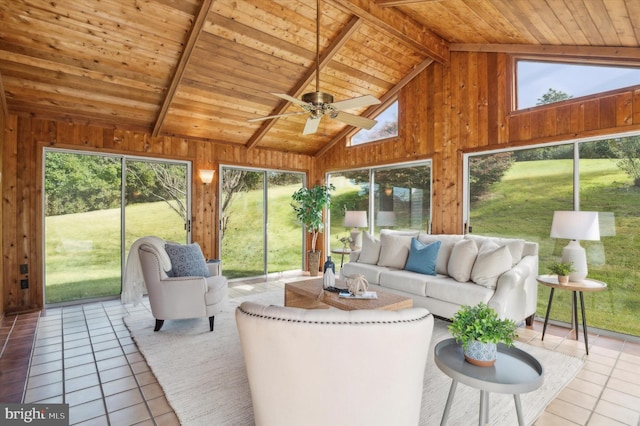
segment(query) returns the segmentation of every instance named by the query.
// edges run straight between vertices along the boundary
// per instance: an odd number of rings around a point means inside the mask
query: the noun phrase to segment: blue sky
[[[518,77],[518,108],[525,108],[534,106],[538,103],[538,99],[551,88],[564,92],[575,98],[586,95],[640,84],[640,68],[587,65],[579,65],[544,62],[519,61],[517,73]]]

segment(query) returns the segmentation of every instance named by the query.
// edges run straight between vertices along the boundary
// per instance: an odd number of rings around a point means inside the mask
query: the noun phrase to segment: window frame
[[[640,72],[640,60],[627,60],[621,59],[617,60],[608,58],[596,57],[567,57],[555,55],[519,54],[510,55],[509,80],[508,88],[509,108],[511,114],[516,114],[528,111],[547,108],[573,102],[581,102],[588,99],[599,97],[608,96],[615,93],[623,92],[640,88],[640,84],[618,88],[596,93],[578,96],[568,99],[548,104],[530,106],[523,108],[518,108],[518,61],[557,63],[571,65],[615,66],[624,67],[636,67]]]

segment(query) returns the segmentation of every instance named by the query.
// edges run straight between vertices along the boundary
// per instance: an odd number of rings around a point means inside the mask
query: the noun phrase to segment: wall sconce
[[[203,184],[210,184],[212,181],[214,176],[215,170],[214,170],[203,169],[199,170],[199,176]]]

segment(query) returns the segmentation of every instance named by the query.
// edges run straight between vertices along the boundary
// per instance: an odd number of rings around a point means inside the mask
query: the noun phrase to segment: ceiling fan
[[[320,91],[319,87],[320,83],[319,54],[320,8],[320,0],[317,0],[316,37],[316,91],[307,93],[302,95],[301,100],[287,94],[275,93],[271,94],[301,107],[303,111],[266,116],[247,120],[250,122],[260,121],[275,118],[294,115],[309,114],[302,134],[304,135],[316,133],[322,117],[326,115],[348,125],[367,129],[371,129],[378,121],[371,119],[344,112],[345,110],[378,104],[380,104],[380,100],[371,95],[367,95],[334,102],[334,96]]]

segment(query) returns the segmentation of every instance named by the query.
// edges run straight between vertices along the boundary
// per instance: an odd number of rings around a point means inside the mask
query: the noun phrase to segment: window
[[[393,229],[400,230],[409,229],[428,231],[431,217],[431,161],[368,169],[364,169],[332,173],[327,176],[327,181],[337,187],[332,196],[332,201],[329,219],[328,248],[343,248],[342,237],[349,237],[350,229],[344,226],[345,211],[357,210],[367,212],[368,227],[364,229],[377,235],[381,229]]]
[[[640,84],[640,67],[636,66],[608,65],[604,64],[583,64],[529,60],[517,60],[516,65],[516,109],[523,109],[564,100],[613,90]]]
[[[398,134],[398,102],[396,101],[376,117],[377,123],[374,127],[369,130],[363,129],[354,134],[351,138],[351,146],[367,143],[389,138],[396,137]]]
[[[547,274],[550,263],[561,258],[563,248],[569,241],[549,238],[553,212],[557,210],[599,211],[600,241],[581,241],[581,245],[587,250],[588,277],[608,283],[606,292],[585,294],[590,325],[602,329],[640,336],[640,256],[640,240],[636,231],[640,225],[640,134],[610,138],[585,140],[518,150],[467,156],[468,229],[476,234],[522,238],[539,243],[539,274]],[[556,320],[571,323],[571,311],[570,292],[556,292],[557,300],[552,304],[551,317]],[[538,296],[538,315],[545,314],[550,289],[540,286]]]

